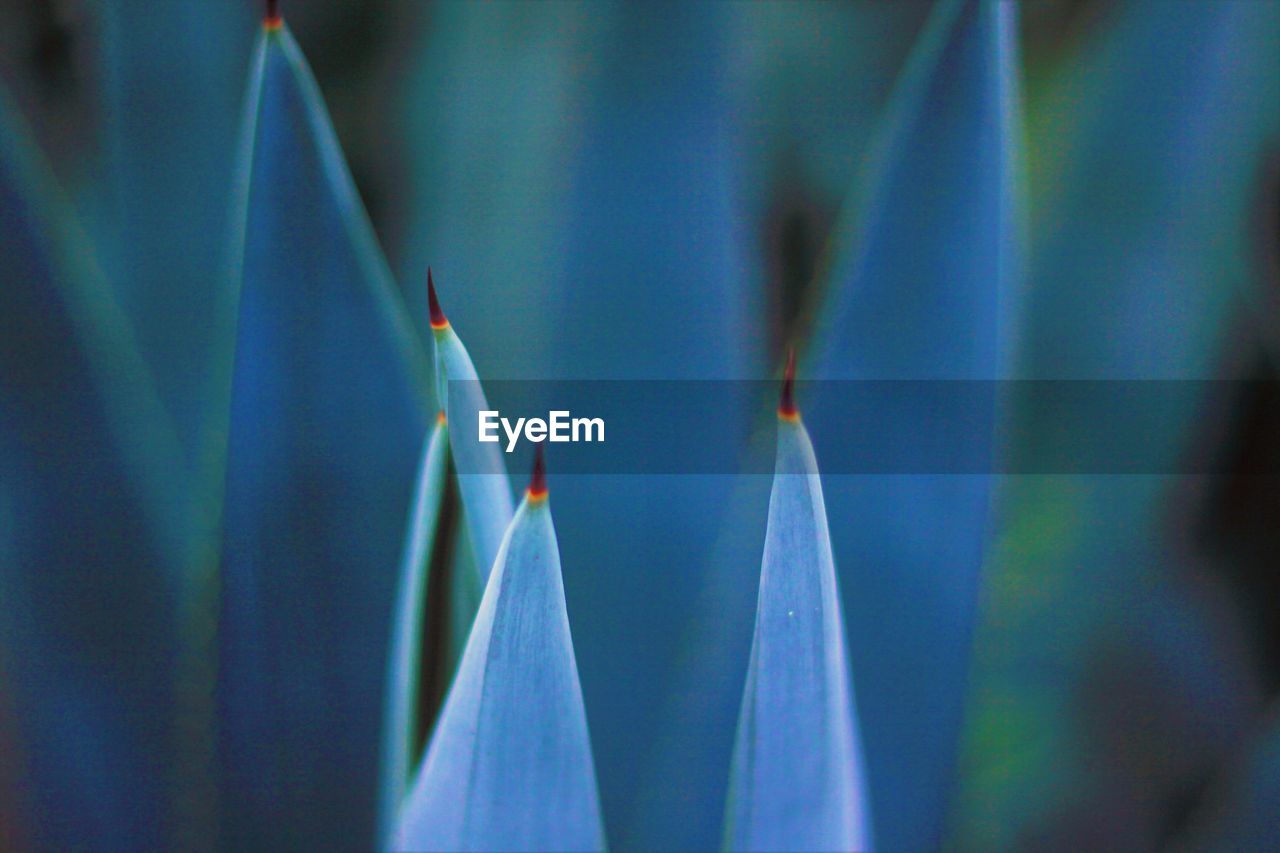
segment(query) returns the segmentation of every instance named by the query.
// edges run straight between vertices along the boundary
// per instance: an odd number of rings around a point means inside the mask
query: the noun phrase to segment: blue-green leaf
[[[186,561],[192,506],[182,485],[183,458],[177,435],[121,308],[51,171],[5,93],[0,91],[0,394],[0,645],[8,703],[18,721],[23,797],[34,847],[146,849],[171,843],[165,818],[172,793],[163,781],[170,768],[173,614]]]
[[[440,536],[440,513],[447,485],[448,459],[447,429],[443,422],[437,422],[424,447],[403,553],[391,639],[383,736],[382,772],[380,811],[380,838],[388,839],[401,800],[407,788],[414,759],[413,752],[419,711],[417,698],[422,664],[421,657],[431,554]]]
[[[486,579],[513,514],[513,503],[503,455],[498,444],[464,440],[455,443],[452,450],[458,463],[458,480],[470,543],[481,579]],[[428,271],[432,331],[435,344],[437,387],[437,397],[446,414],[451,431],[457,435],[469,435],[476,422],[477,413],[489,408],[473,364],[467,351],[440,309],[431,275]]]
[[[426,426],[429,368],[407,320],[342,156],[313,77],[286,27],[265,28],[250,81],[242,218],[236,225],[243,243],[228,443],[224,524],[219,691],[224,842],[232,846],[362,847],[376,836],[377,769],[383,706],[384,664],[403,524]]]
[[[814,343],[814,373],[820,379],[936,379],[993,380],[1002,377],[1010,341],[1006,322],[1016,289],[1019,251],[1015,193],[1017,124],[1015,4],[985,0],[947,0],[938,4],[899,85],[861,205],[851,208],[836,252]],[[842,565],[851,654],[862,690],[860,707],[877,840],[891,850],[926,850],[941,843],[946,806],[954,781],[982,566],[991,528],[992,477],[928,475],[828,478],[825,483],[835,551]],[[848,425],[816,393],[808,425],[819,447],[845,439]],[[994,450],[996,407],[975,401],[971,421],[986,428],[987,447]],[[910,435],[920,424],[906,415],[893,428]]]
[[[91,0],[82,5],[93,10],[101,121],[100,173],[84,189],[90,234],[124,310],[136,326],[139,348],[155,374],[159,392],[172,414],[190,462],[210,425],[220,430],[223,424],[210,420],[209,360],[225,347],[226,327],[208,322],[225,300],[226,237],[241,89],[255,30],[251,25],[257,4],[196,0],[173,5],[160,14],[151,4]]]
[[[604,839],[593,759],[564,597],[558,546],[545,491],[536,477],[506,532],[452,688],[439,718],[420,773],[405,804],[392,847],[405,850],[602,850]]]
[[[867,850],[871,829],[866,803],[861,750],[840,603],[820,477],[808,433],[792,408],[779,414],[775,475],[771,492],[752,648],[733,755],[725,829],[725,846],[735,850]]]
[[[1280,128],[1280,5],[1247,0],[1173,4],[1141,0],[1109,6],[1067,54],[1068,61],[1028,91],[1034,238],[1028,273],[1018,378],[1209,380],[1247,363],[1248,340],[1236,322],[1266,315],[1257,299],[1268,279],[1258,274],[1256,210],[1261,170]],[[966,848],[1004,848],[1064,812],[1064,790],[1102,797],[1118,811],[1183,795],[1144,783],[1129,804],[1121,802],[1113,782],[1128,773],[1079,749],[1077,680],[1054,676],[1078,669],[1097,625],[1113,620],[1134,624],[1134,601],[1149,602],[1154,588],[1186,581],[1185,554],[1169,555],[1165,541],[1172,499],[1189,485],[1171,473],[1165,476],[1016,477],[1008,482],[1000,541],[986,570],[992,595],[979,643],[991,652],[972,675],[971,696],[999,697],[974,707],[957,843]],[[1215,406],[1187,392],[1181,407],[1143,439],[1174,470],[1203,450],[1205,414]],[[1015,412],[1014,431],[1033,438],[1046,428]],[[1195,696],[1207,696],[1200,676],[1182,682]],[[1214,720],[1220,725],[1226,716],[1215,700]]]

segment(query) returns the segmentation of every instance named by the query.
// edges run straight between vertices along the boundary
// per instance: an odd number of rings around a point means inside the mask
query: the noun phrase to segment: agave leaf
[[[171,757],[172,730],[162,723],[170,712],[173,627],[171,617],[185,563],[191,504],[181,486],[184,463],[175,431],[137,346],[133,332],[49,168],[4,91],[0,91],[0,296],[0,598],[0,647],[9,707],[22,724],[17,744],[23,755],[22,785],[32,845],[55,850],[106,846],[129,850],[167,845],[168,791],[163,781]]]
[[[814,334],[814,374],[822,379],[1000,379],[1010,342],[1006,321],[1016,288],[1018,255],[1015,196],[1017,117],[1014,4],[981,0],[948,0],[938,4],[899,84],[861,203],[850,207],[838,238]],[[982,564],[990,528],[991,476],[897,476],[828,478],[825,484],[835,550],[843,567],[852,659],[862,690],[860,707],[877,841],[890,850],[924,850],[940,844],[947,798],[953,782]],[[819,445],[843,440],[848,428],[836,412],[840,403],[815,392],[809,427]],[[972,422],[989,424],[994,449],[995,405],[971,412]],[[906,434],[918,426],[908,414],[898,426]]]
[[[755,232],[738,202],[742,176],[731,46],[734,6],[668,3],[656,10],[613,1],[599,4],[442,4],[434,9],[433,28],[401,107],[416,156],[410,174],[414,189],[406,269],[422,269],[429,260],[464,286],[449,289],[447,306],[485,379],[741,378],[755,375],[761,338],[743,318],[754,315],[753,264],[746,262],[747,236]],[[668,685],[682,630],[694,617],[691,595],[717,532],[706,513],[721,513],[729,494],[729,477],[583,477],[558,495],[557,520],[569,566],[611,565],[610,573],[566,574],[568,597],[587,596],[595,606],[577,614],[575,629],[592,640],[578,649],[597,738],[595,753],[609,826],[641,847],[714,845],[724,793],[703,783],[707,778],[722,783],[740,684],[732,687],[724,716],[701,725],[692,740],[711,730],[725,743],[715,755],[672,749],[670,759],[684,769],[697,758],[699,774],[656,772],[651,802],[639,807],[637,756],[651,752],[665,690],[630,691],[630,684]],[[601,538],[601,519],[624,515],[630,522]],[[510,345],[512,324],[531,331],[518,347]],[[672,413],[673,422],[700,417],[692,410]],[[662,345],[654,346],[654,322],[662,323]],[[655,287],[669,297],[663,308],[655,299]],[[455,436],[474,435],[474,422]]]
[[[530,490],[516,512],[501,545],[456,676],[434,732],[422,767],[405,804],[392,848],[407,850],[602,850],[604,839],[592,753],[564,598],[558,544],[538,464]]]
[[[735,850],[865,850],[870,848],[870,821],[866,806],[861,753],[838,590],[820,478],[810,438],[793,408],[779,416],[775,475],[770,499],[753,642],[734,749],[725,826],[725,846]]]
[[[486,579],[513,513],[513,503],[503,455],[499,444],[462,440],[451,447],[458,462],[458,486],[461,493],[469,539],[482,582]],[[489,408],[475,368],[467,351],[440,309],[429,269],[430,311],[436,358],[437,394],[454,435],[468,436],[472,434],[478,413]]]
[[[265,26],[250,79],[239,239],[243,240],[228,443],[223,548],[220,688],[225,841],[233,846],[360,847],[376,836],[377,767],[382,711],[383,668],[397,565],[414,468],[426,430],[427,369],[342,157],[314,80],[286,26]]]
[[[446,423],[438,421],[425,444],[412,506],[400,570],[400,585],[393,622],[386,692],[380,812],[380,838],[384,844],[389,838],[401,800],[407,788],[414,759],[414,745],[417,726],[418,694],[422,662],[421,657],[431,556],[440,534],[441,513],[448,470],[448,440]]]

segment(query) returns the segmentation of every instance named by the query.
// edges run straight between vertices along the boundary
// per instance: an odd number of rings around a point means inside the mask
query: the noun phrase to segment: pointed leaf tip
[[[265,6],[264,27],[268,29],[275,29],[280,27],[282,23],[279,7],[279,0],[266,0]]]
[[[793,347],[788,349],[788,353],[778,410],[779,416],[789,420],[794,420],[798,418],[798,411],[796,407],[794,397],[795,365],[795,352]]]
[[[532,473],[527,496],[532,500],[544,500],[548,492],[546,482],[544,452],[544,443],[537,443],[535,447],[535,453]]]
[[[430,324],[433,329],[442,329],[448,326],[448,321],[443,312],[440,306],[434,284],[432,272],[429,266],[428,271],[428,292]]]

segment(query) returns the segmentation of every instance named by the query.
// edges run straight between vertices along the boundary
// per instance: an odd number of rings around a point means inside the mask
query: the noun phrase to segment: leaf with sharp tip
[[[507,531],[492,570],[463,657],[418,776],[405,803],[392,847],[406,850],[602,849],[604,840],[593,759],[563,593],[559,551],[545,492],[526,496]]]
[[[286,26],[264,30],[250,81],[239,229],[242,251],[228,440],[223,544],[219,695],[224,843],[231,846],[366,847],[375,836],[385,654],[405,514],[427,425],[428,365],[411,329],[351,179],[314,80]]]
[[[513,514],[513,501],[500,444],[464,440],[453,443],[451,449],[458,463],[458,484],[462,499],[470,543],[482,581],[486,579]],[[470,435],[478,413],[489,408],[469,354],[440,309],[429,270],[428,274],[436,361],[437,397],[446,414],[451,432],[456,435]]]
[[[444,422],[437,422],[425,445],[412,507],[400,571],[400,585],[393,622],[386,692],[380,811],[380,839],[387,839],[407,785],[412,765],[418,710],[418,693],[422,663],[421,658],[431,555],[440,536],[439,526],[448,470],[448,440]]]
[[[737,850],[868,850],[871,829],[866,807],[861,754],[839,597],[820,478],[809,435],[797,417],[780,416],[778,423],[776,471],[771,494],[752,649],[734,748],[724,836],[727,848]]]

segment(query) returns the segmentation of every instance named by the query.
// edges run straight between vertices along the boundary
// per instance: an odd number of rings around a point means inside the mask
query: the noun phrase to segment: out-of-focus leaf
[[[735,850],[867,850],[870,845],[870,818],[866,809],[862,762],[843,623],[820,478],[810,438],[794,411],[779,416],[775,476],[770,499],[754,636],[733,757],[725,831],[725,846]]]
[[[166,723],[171,710],[173,611],[185,562],[191,503],[176,473],[184,470],[181,449],[127,320],[103,278],[63,196],[4,93],[0,92],[0,396],[0,645],[12,718],[21,726],[11,734],[24,758],[21,774],[32,844],[47,849],[135,849],[164,846],[171,840],[166,816],[173,730]]]
[[[860,204],[849,207],[836,246],[814,330],[814,375],[822,379],[997,379],[1003,374],[1003,351],[1009,346],[1005,318],[1014,295],[1017,257],[1014,185],[1017,135],[1015,4],[985,0],[949,0],[938,4],[899,84]],[[861,690],[860,710],[877,842],[892,850],[925,850],[939,844],[958,749],[982,563],[990,528],[990,476],[895,475],[827,478],[825,485],[834,545],[843,576],[851,655]],[[843,440],[846,425],[826,413],[820,393],[815,393],[808,424],[818,447]],[[993,447],[996,407],[975,403],[972,423],[990,425]],[[899,428],[909,434],[917,425],[906,415]]]
[[[1027,90],[1034,233],[1018,365],[1019,377],[1043,378],[1209,380],[1217,377],[1240,343],[1231,335],[1233,318],[1255,314],[1254,202],[1261,162],[1280,127],[1280,4],[1222,0],[1211,3],[1134,2],[1108,5],[1062,66]],[[1072,692],[1100,623],[1138,623],[1136,606],[1187,568],[1160,543],[1169,530],[1170,497],[1186,487],[1174,476],[1107,476],[1010,478],[1004,498],[1006,520],[988,572],[990,593],[972,695],[986,699],[974,707],[957,841],[972,848],[1001,848],[1080,793],[1108,790],[1109,807],[1121,808],[1107,761],[1086,760]],[[1185,411],[1146,438],[1171,461],[1186,459],[1205,408],[1188,393]],[[1184,654],[1180,686],[1217,720],[1234,719],[1239,696],[1214,693]],[[1131,796],[1147,807],[1172,793],[1129,781]],[[1015,412],[1015,429],[1034,433],[1036,426],[1019,422]]]
[[[225,844],[348,849],[369,844],[376,834],[377,770],[385,655],[403,525],[426,426],[425,394],[430,376],[334,137],[314,80],[286,27],[267,28],[261,37],[251,78],[245,144],[243,218],[236,226],[243,243],[227,457],[219,686]]]
[[[641,7],[613,2],[592,16],[593,36],[581,78],[582,94],[562,242],[563,261],[548,303],[556,338],[550,376],[588,379],[739,379],[753,376],[762,361],[763,337],[753,334],[759,299],[746,250],[750,235],[739,197],[739,115],[729,82],[732,5],[667,3]],[[638,848],[707,847],[718,840],[723,792],[701,785],[707,777],[723,780],[728,747],[710,765],[697,749],[677,753],[691,772],[655,775],[656,784],[646,788],[636,766],[660,734],[660,713],[681,648],[681,631],[695,615],[693,605],[734,481],[723,476],[579,477],[560,490],[557,506],[567,564],[571,566],[611,566],[608,572],[588,571],[566,578],[571,602],[579,595],[592,606],[578,611],[578,631],[587,638],[580,656],[592,713],[607,828]],[[670,412],[673,431],[701,416],[692,409]],[[726,745],[731,737],[733,709],[718,723]],[[688,448],[671,441],[673,465]]]
[[[380,838],[384,844],[390,836],[396,814],[410,779],[417,722],[421,658],[431,555],[440,535],[440,517],[448,470],[448,443],[445,423],[439,421],[427,440],[420,465],[404,548],[390,646],[383,739],[380,815]]]
[[[406,295],[425,336],[428,301],[420,273],[431,264],[446,283],[449,315],[460,325],[486,379],[553,379],[549,373],[560,317],[554,289],[562,271],[569,169],[575,157],[582,85],[577,81],[592,59],[584,41],[609,14],[607,9],[580,4],[447,3],[434,5],[415,66],[397,80],[401,106],[398,122],[406,127],[409,187],[400,267],[403,281],[417,284]],[[519,329],[520,347],[509,345],[515,329]]]
[[[602,850],[604,840],[592,753],[564,598],[559,552],[546,494],[536,473],[534,482],[514,516],[493,567],[467,646],[420,772],[402,812],[402,818],[392,846],[399,850]]]
[[[93,166],[96,178],[83,190],[88,230],[121,305],[137,330],[139,349],[157,378],[158,391],[173,417],[189,463],[197,458],[206,427],[220,428],[216,398],[208,380],[210,359],[229,344],[215,338],[229,330],[210,321],[225,300],[226,238],[241,96],[254,32],[251,22],[259,3],[191,0],[159,10],[148,3],[89,0],[84,5],[94,12],[93,40],[101,90],[101,151]]]
[[[513,513],[513,503],[503,455],[499,444],[465,440],[453,443],[451,449],[458,463],[458,481],[469,538],[480,580],[486,579]],[[489,409],[475,368],[465,347],[439,309],[433,284],[429,281],[437,382],[437,397],[446,415],[451,431],[458,435],[470,435],[479,412]]]

